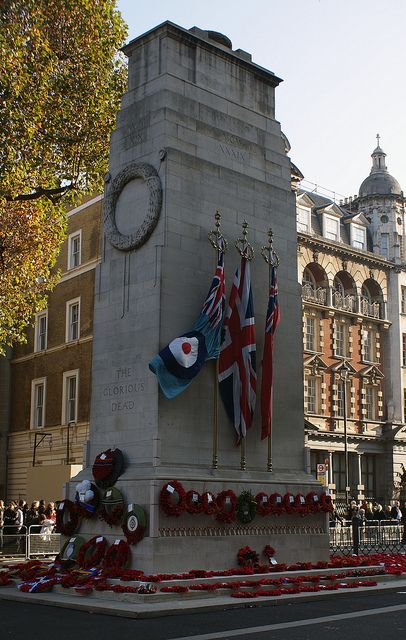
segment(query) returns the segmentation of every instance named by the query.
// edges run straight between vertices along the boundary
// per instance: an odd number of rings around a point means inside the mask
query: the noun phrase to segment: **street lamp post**
[[[349,484],[349,475],[348,452],[347,423],[347,384],[348,374],[350,370],[348,364],[344,361],[340,369],[340,376],[343,383],[343,404],[344,438],[345,467],[345,495],[346,505],[350,504],[349,503],[349,493],[350,489]]]

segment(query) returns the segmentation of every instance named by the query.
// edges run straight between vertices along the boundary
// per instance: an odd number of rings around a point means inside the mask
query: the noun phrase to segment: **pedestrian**
[[[41,499],[39,503],[38,511],[39,515],[43,514],[45,513],[46,505],[45,500],[43,499]]]
[[[402,517],[402,513],[400,509],[400,503],[397,499],[396,502],[395,500],[391,509],[391,518],[398,521],[398,523],[401,521]]]
[[[45,515],[47,519],[52,520],[54,523],[56,520],[56,511],[54,506],[54,502],[49,502],[45,510],[44,515]]]
[[[26,525],[29,532],[31,526],[38,525],[39,519],[38,521],[39,516],[38,509],[39,505],[39,501],[32,501],[31,506],[28,510],[26,516]]]

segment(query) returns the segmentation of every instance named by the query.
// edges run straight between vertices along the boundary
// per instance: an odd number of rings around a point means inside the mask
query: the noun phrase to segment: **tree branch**
[[[38,199],[42,197],[46,197],[53,202],[57,202],[67,191],[74,189],[74,185],[72,182],[70,185],[66,185],[62,187],[48,189],[40,187],[36,188],[32,193],[24,194],[20,194],[14,197],[10,196],[6,196],[5,199],[10,202],[15,201],[28,201]]]

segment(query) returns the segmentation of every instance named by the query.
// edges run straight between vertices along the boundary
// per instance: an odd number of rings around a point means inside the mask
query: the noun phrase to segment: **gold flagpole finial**
[[[280,260],[278,254],[274,251],[273,246],[273,232],[272,228],[269,228],[268,233],[268,245],[262,246],[261,250],[261,254],[266,263],[271,267],[277,268],[280,264]]]
[[[220,253],[225,253],[228,247],[228,243],[222,234],[220,229],[221,223],[221,214],[219,210],[216,210],[215,217],[215,228],[210,231],[208,235],[208,238],[213,248]]]
[[[244,258],[249,261],[253,260],[254,256],[254,250],[251,244],[249,243],[247,238],[248,234],[248,224],[245,219],[242,224],[243,231],[242,232],[242,237],[238,238],[235,243],[235,246],[240,254],[242,258]]]

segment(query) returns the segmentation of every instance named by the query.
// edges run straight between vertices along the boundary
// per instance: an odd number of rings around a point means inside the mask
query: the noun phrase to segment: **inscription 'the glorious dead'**
[[[133,368],[129,367],[115,369],[114,374],[115,382],[105,386],[103,389],[103,396],[111,401],[111,412],[123,412],[132,411],[135,407],[136,395],[145,391],[145,381],[136,377]]]

